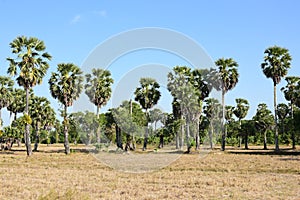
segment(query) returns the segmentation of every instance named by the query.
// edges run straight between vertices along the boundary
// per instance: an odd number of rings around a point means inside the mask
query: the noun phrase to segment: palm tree
[[[275,132],[275,148],[277,152],[279,149],[278,137],[277,116],[276,88],[277,84],[279,84],[281,80],[281,78],[286,76],[289,68],[290,68],[291,63],[290,63],[292,59],[287,49],[276,46],[274,46],[266,49],[264,53],[265,54],[263,63],[261,65],[263,72],[267,78],[271,78],[273,82],[274,96],[274,110]]]
[[[249,104],[247,100],[246,99],[238,98],[237,97],[236,102],[237,104],[233,112],[238,119],[239,121],[239,131],[240,129],[239,138],[239,147],[241,147],[242,137],[242,135],[241,130],[242,126],[241,122],[243,118],[245,118],[248,112],[249,108]]]
[[[44,42],[34,37],[29,37],[22,36],[18,37],[9,44],[12,50],[12,53],[17,55],[16,59],[10,58],[6,58],[10,63],[10,65],[7,72],[12,76],[20,75],[16,79],[19,85],[23,87],[26,92],[26,104],[25,111],[24,115],[28,116],[27,118],[29,119],[28,113],[29,111],[29,90],[38,84],[42,84],[42,79],[46,74],[49,67],[47,61],[51,60],[51,55],[45,52],[46,46],[45,48]],[[27,154],[29,156],[32,154],[30,136],[30,124],[26,123],[24,139],[25,139]]]
[[[8,107],[12,102],[13,100],[12,92],[12,88],[14,83],[9,77],[0,76],[0,131],[2,128],[2,121],[1,112],[2,108]]]
[[[255,125],[256,127],[259,131],[264,133],[264,150],[268,149],[267,148],[267,131],[272,128],[272,127],[274,124],[274,118],[271,111],[268,109],[266,104],[265,103],[261,103],[260,105],[259,103],[255,116],[253,117],[253,121],[255,121]]]
[[[287,81],[287,85],[286,86],[281,88],[281,90],[284,94],[286,100],[289,101],[290,101],[291,111],[291,116],[293,123],[294,121],[294,109],[293,109],[296,102],[300,95],[298,94],[297,93],[297,88],[300,83],[300,77],[290,76],[288,77],[286,77],[285,80]],[[292,130],[292,148],[295,149],[296,147],[295,134],[294,130]],[[293,124],[293,129],[295,126],[295,124]]]
[[[226,130],[224,127],[225,123],[225,95],[228,91],[233,89],[236,85],[238,82],[239,75],[237,70],[238,64],[238,63],[231,58],[226,59],[224,58],[220,58],[222,59],[218,59],[215,63],[218,68],[220,79],[221,84],[216,88],[214,89],[221,90],[222,94],[222,113],[223,129],[224,129],[222,135],[222,145],[221,149],[224,151],[225,150],[226,136]]]
[[[197,151],[200,147],[200,128],[199,130],[200,123],[200,119],[202,112],[203,103],[204,99],[208,97],[211,89],[209,86],[209,82],[208,82],[205,80],[207,75],[207,70],[197,69],[196,69],[192,71],[192,72],[190,80],[196,92],[196,94],[198,98],[198,103],[197,107],[199,107],[195,109],[195,115],[193,118],[195,122],[196,120],[196,138],[195,136],[196,144],[196,149]]]
[[[155,79],[149,78],[141,78],[140,81],[140,87],[136,88],[135,93],[135,101],[139,102],[139,103],[145,111],[146,113],[147,122],[147,126],[145,135],[144,140],[143,150],[146,150],[147,146],[148,138],[148,125],[149,117],[148,110],[152,108],[153,106],[157,104],[158,100],[159,100],[161,95],[159,90],[158,90],[160,86],[159,85],[156,81]]]
[[[111,78],[111,74],[108,70],[98,69],[92,69],[92,74],[86,74],[86,83],[84,87],[85,87],[85,93],[89,98],[90,100],[97,108],[96,114],[99,119],[100,108],[106,104],[110,98],[112,92],[111,88],[111,84],[113,84],[113,79]],[[97,143],[100,143],[100,128],[98,128],[96,138],[97,136]]]
[[[65,153],[68,154],[70,153],[70,149],[68,137],[68,125],[67,108],[73,105],[74,101],[78,99],[83,87],[82,83],[83,81],[82,72],[79,67],[74,64],[70,63],[62,63],[58,64],[57,73],[53,72],[48,82],[50,86],[50,90],[52,97],[58,100],[64,107],[63,113],[64,137],[64,141]]]

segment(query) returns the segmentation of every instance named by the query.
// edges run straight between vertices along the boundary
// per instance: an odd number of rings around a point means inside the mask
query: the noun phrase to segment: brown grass
[[[260,151],[230,150],[224,153],[218,150],[214,150],[204,157],[196,153],[188,155],[184,154],[169,166],[157,171],[145,173],[126,173],[111,169],[100,162],[92,154],[78,151],[67,156],[60,152],[64,149],[61,145],[51,147],[41,146],[39,152],[35,152],[32,157],[27,157],[24,148],[14,148],[14,151],[6,152],[0,152],[0,199],[126,199],[242,199],[300,199],[300,162],[299,149],[295,151],[298,155],[292,155],[288,153],[284,155],[273,155],[271,151]],[[73,148],[79,149],[79,145]],[[250,152],[253,154],[244,154]]]

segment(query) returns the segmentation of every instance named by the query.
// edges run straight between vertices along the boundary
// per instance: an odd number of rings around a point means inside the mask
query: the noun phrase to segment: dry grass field
[[[189,155],[183,154],[174,162],[160,170],[144,173],[131,173],[121,172],[110,168],[100,162],[91,154],[80,150],[81,146],[73,146],[74,151],[69,155],[63,154],[63,145],[55,145],[50,147],[40,146],[40,152],[34,152],[33,157],[27,157],[24,148],[16,148],[12,151],[0,151],[0,199],[117,199],[221,199],[300,199],[300,148],[296,151],[286,150],[280,155],[273,154],[272,151],[230,149],[224,153],[218,150],[212,151],[204,157],[195,152]]]

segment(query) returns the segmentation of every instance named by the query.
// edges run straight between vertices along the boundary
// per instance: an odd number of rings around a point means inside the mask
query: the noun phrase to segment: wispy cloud
[[[77,15],[71,20],[71,24],[75,24],[79,22],[81,18],[81,15]]]
[[[92,12],[96,15],[98,15],[102,17],[106,17],[107,15],[107,11],[105,10],[101,10],[97,11]]]

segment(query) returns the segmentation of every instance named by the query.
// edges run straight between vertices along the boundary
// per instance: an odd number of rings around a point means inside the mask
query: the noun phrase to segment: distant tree
[[[233,89],[236,85],[238,82],[239,75],[237,70],[238,64],[238,63],[231,58],[220,58],[222,59],[218,59],[215,63],[218,68],[221,84],[215,89],[220,90],[221,90],[222,94],[222,110],[223,128],[221,149],[224,151],[225,149],[226,138],[225,119],[225,95],[228,91]]]
[[[24,116],[28,119],[30,118],[28,114],[29,110],[29,90],[35,86],[42,83],[42,78],[46,75],[49,65],[47,61],[51,60],[51,55],[45,52],[46,46],[45,48],[44,42],[34,37],[28,37],[22,36],[18,37],[9,44],[12,50],[12,53],[17,55],[15,59],[11,58],[6,58],[10,63],[10,65],[7,72],[12,76],[20,75],[17,78],[17,83],[25,89],[26,93],[26,104]],[[26,122],[25,133],[25,143],[28,157],[32,154],[31,144],[30,137],[30,124]]]
[[[68,121],[69,123],[67,112],[67,108],[73,105],[74,101],[78,99],[83,87],[82,83],[83,81],[82,72],[79,67],[74,64],[70,63],[64,64],[66,63],[58,64],[57,72],[53,72],[48,82],[50,86],[50,91],[53,98],[57,99],[62,104],[64,108],[63,113],[64,136],[64,140],[65,153],[68,154],[70,153],[70,149],[68,137]]]
[[[92,69],[92,74],[86,74],[86,83],[84,87],[85,87],[85,93],[89,98],[92,103],[97,107],[97,111],[96,114],[99,118],[100,111],[100,108],[106,104],[110,98],[112,93],[111,86],[113,83],[113,78],[112,80],[110,71],[101,69]],[[96,132],[97,142],[98,143],[100,143],[100,136],[99,127]]]
[[[14,120],[18,119],[17,118],[17,114],[20,113],[24,112],[26,104],[25,102],[26,98],[26,94],[23,89],[14,88],[11,93],[12,93],[13,99],[13,100],[9,105],[7,108],[8,111],[10,111],[10,118],[12,118],[12,115],[14,115]],[[11,119],[11,124],[13,120]]]
[[[38,146],[40,139],[40,130],[41,128],[47,131],[47,127],[51,126],[54,124],[55,118],[55,113],[53,109],[50,105],[50,101],[46,98],[44,97],[40,97],[35,96],[31,97],[31,106],[29,112],[32,119],[32,126],[34,127],[35,131],[35,143],[33,152],[38,150]]]
[[[292,121],[294,121],[294,107],[297,101],[300,97],[300,89],[299,91],[300,85],[300,77],[290,76],[288,77],[286,77],[285,80],[287,81],[287,85],[286,86],[281,88],[281,90],[284,94],[286,100],[290,102],[291,111],[291,115]],[[292,130],[292,148],[294,149],[296,148],[295,135],[295,130]],[[295,127],[295,124],[293,123],[293,127]]]
[[[255,133],[255,121],[251,120],[243,120],[243,124],[242,122],[241,128],[245,135],[245,149],[249,149],[248,145],[248,141],[249,135],[254,135]]]
[[[161,95],[159,90],[158,90],[160,87],[156,80],[151,78],[141,78],[140,81],[140,87],[136,88],[135,93],[135,101],[139,102],[139,103],[145,111],[146,113],[147,123],[146,132],[144,137],[144,141],[143,150],[146,150],[147,146],[148,138],[148,127],[149,115],[148,111],[155,105],[156,105]]]
[[[149,121],[150,123],[154,123],[154,134],[156,134],[157,127],[157,123],[163,120],[164,114],[160,109],[156,108],[155,108],[149,111]]]
[[[253,120],[258,131],[264,134],[264,148],[266,151],[267,147],[267,131],[271,129],[274,124],[274,116],[273,116],[271,111],[268,109],[266,104],[264,103],[260,103],[262,104],[259,104],[255,115],[253,118]]]
[[[277,116],[277,112],[276,85],[280,83],[281,79],[282,78],[286,76],[289,68],[290,68],[292,58],[291,57],[287,49],[276,46],[274,46],[266,49],[264,53],[265,54],[263,63],[261,65],[264,74],[267,78],[271,78],[273,82],[274,96],[274,110],[275,132],[275,147],[278,152],[279,149],[278,137]]]
[[[210,98],[205,100],[204,113],[209,123],[209,142],[211,150],[213,147],[213,139],[218,132],[220,119],[220,115],[222,115],[222,109],[221,105],[218,100],[213,98]]]
[[[12,93],[12,89],[14,82],[8,77],[0,76],[0,131],[2,128],[2,123],[3,125],[1,114],[1,110],[6,107],[7,107],[12,103],[13,99]]]
[[[241,134],[242,126],[242,119],[245,118],[248,112],[249,108],[249,104],[247,100],[245,99],[240,98],[236,99],[236,101],[237,104],[233,112],[238,119],[239,121],[239,147],[241,147],[242,139],[242,132]]]
[[[287,118],[289,114],[289,109],[288,105],[284,104],[285,103],[281,103],[277,105],[277,114],[279,125],[281,126],[282,130],[281,129],[282,134],[285,134],[285,124],[287,120]]]

